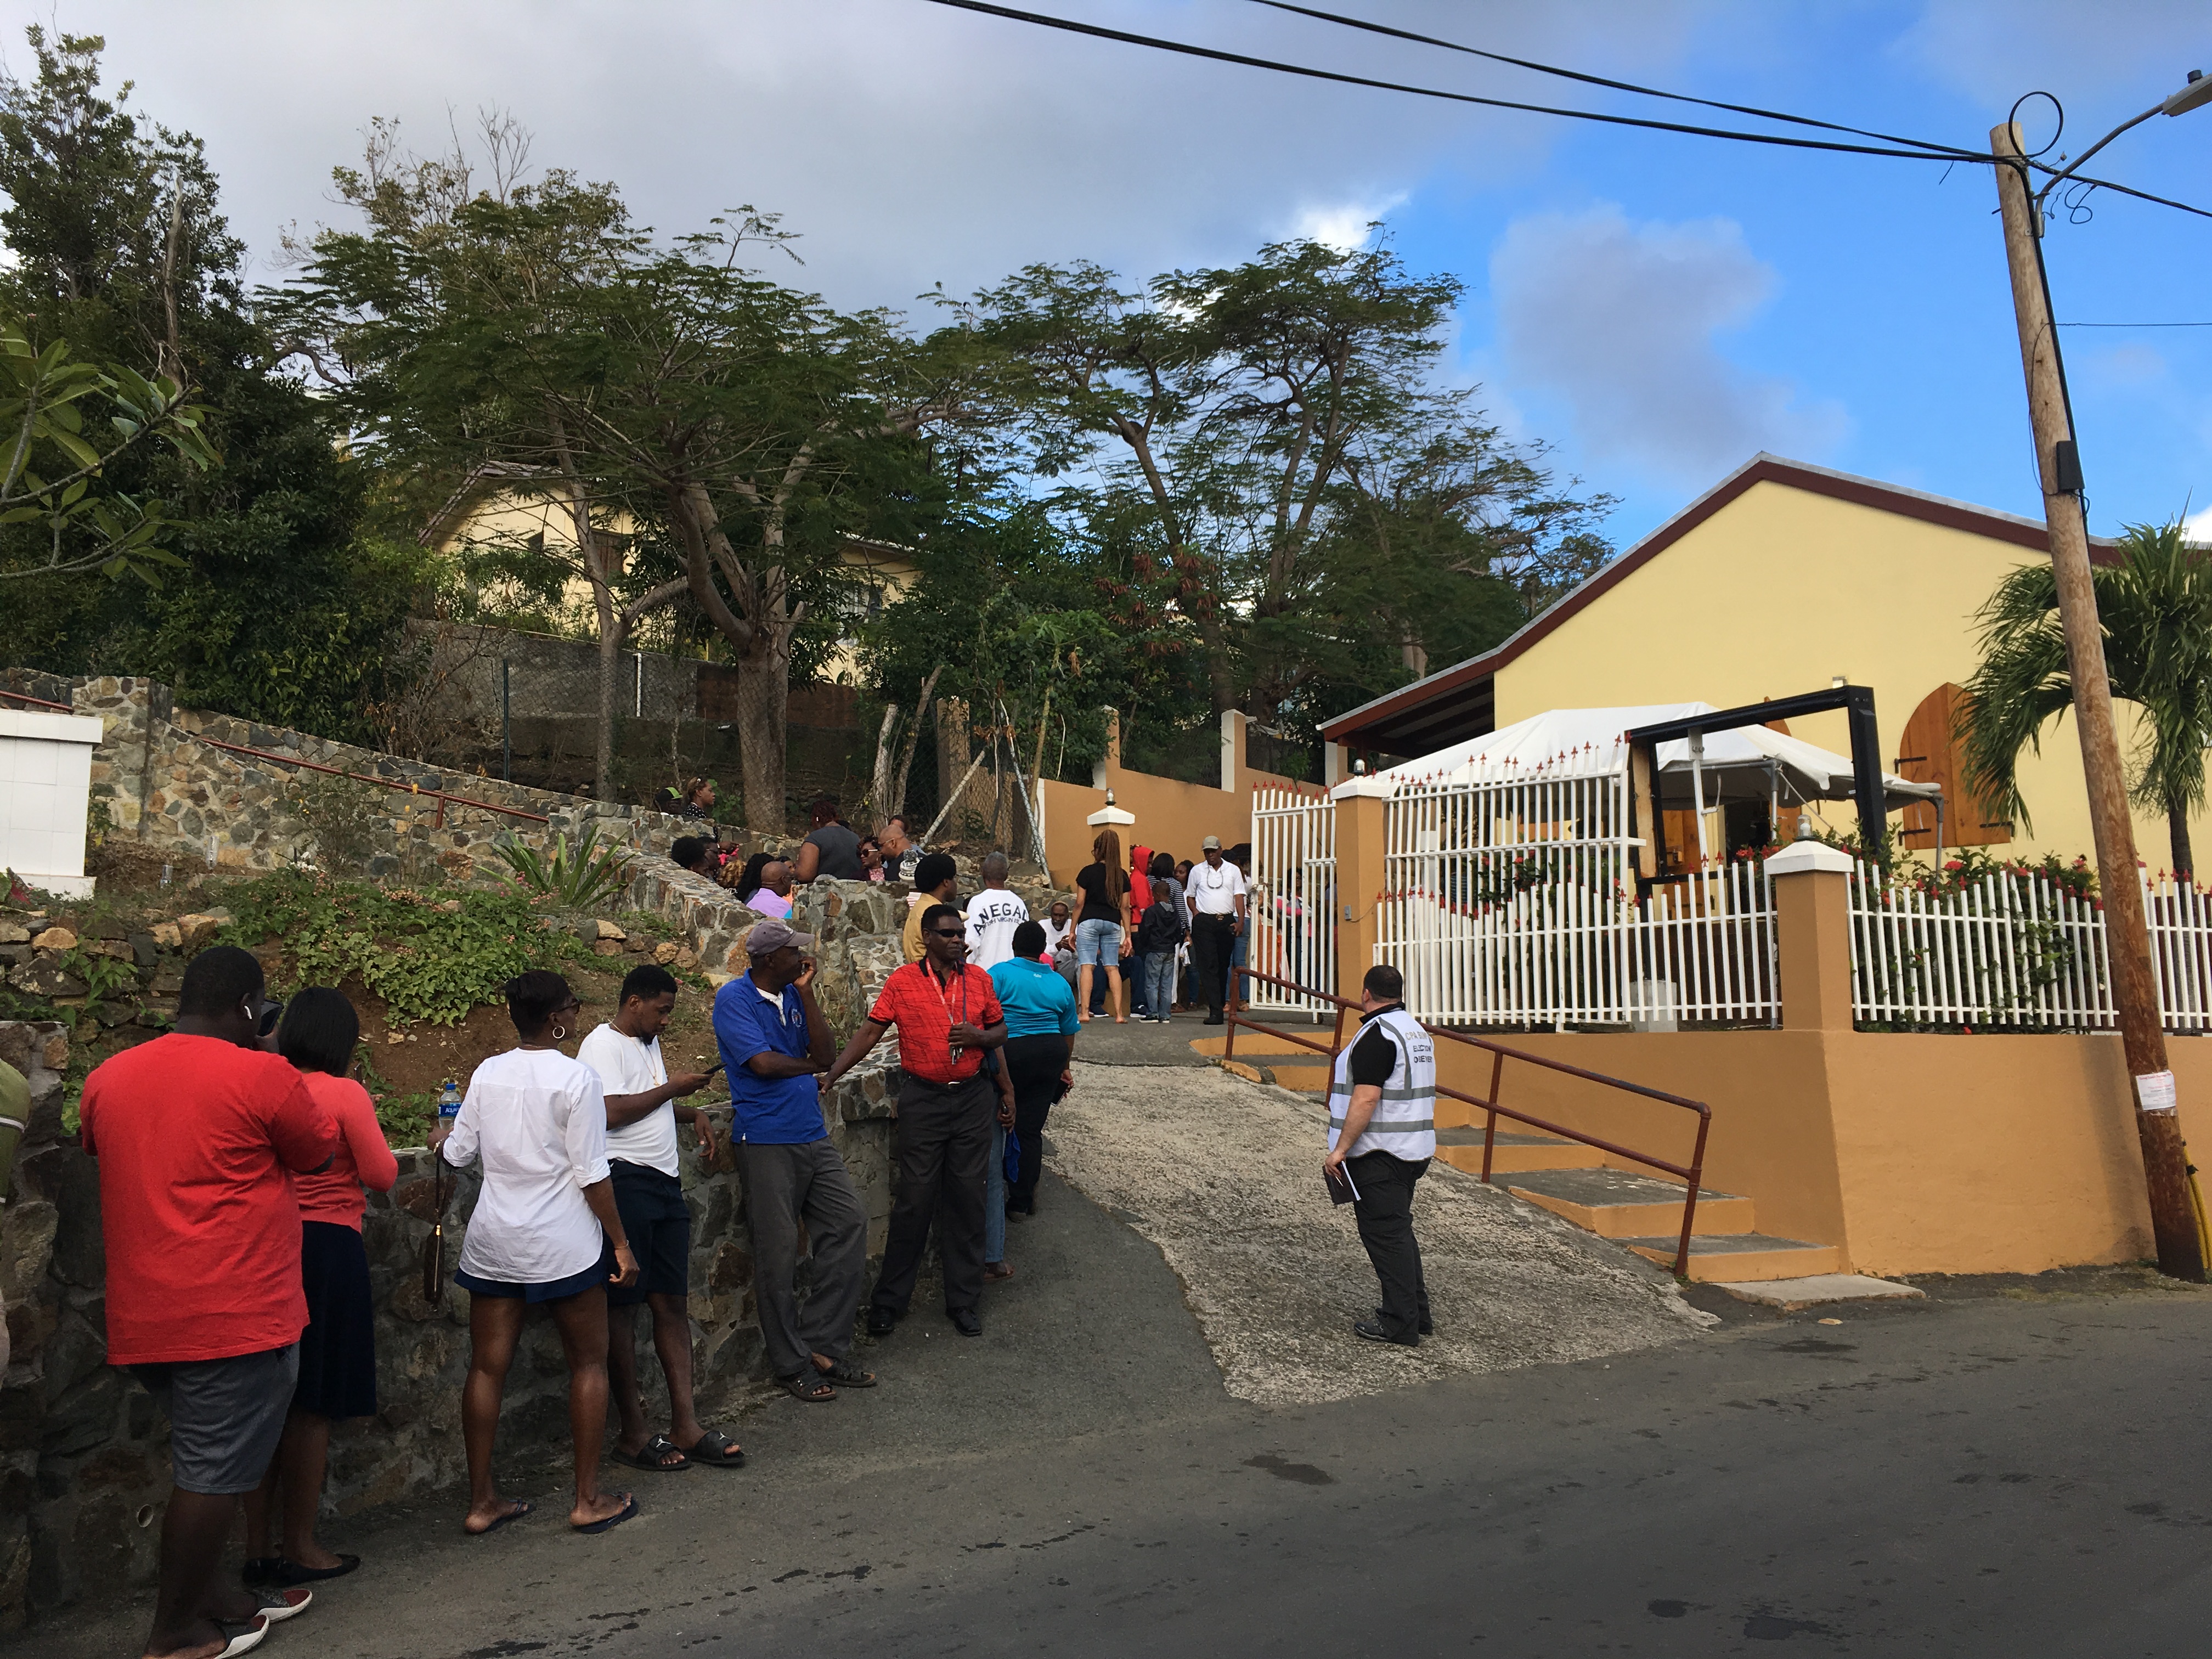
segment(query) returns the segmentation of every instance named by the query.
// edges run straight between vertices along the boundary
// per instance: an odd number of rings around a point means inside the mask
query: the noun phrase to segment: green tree
[[[198,428],[220,468],[163,439],[108,457],[88,493],[161,508],[161,545],[179,562],[153,590],[137,581],[21,581],[9,585],[11,656],[56,672],[143,673],[168,680],[182,702],[337,736],[366,735],[362,710],[416,586],[413,551],[363,534],[368,479],[322,405],[295,379],[277,372],[272,340],[246,308],[239,276],[244,250],[218,210],[216,182],[198,141],[131,112],[129,86],[101,92],[100,37],[49,33],[27,30],[36,73],[0,80],[0,231],[14,259],[0,278],[0,306],[23,319],[32,341],[68,340],[75,361],[98,367],[136,402],[124,369],[150,386],[167,381],[210,411]],[[45,559],[52,543],[28,522],[2,532],[15,568]]]
[[[1539,449],[1516,450],[1479,416],[1473,390],[1435,384],[1443,333],[1462,289],[1455,278],[1411,275],[1388,247],[1352,252],[1303,240],[1271,246],[1243,265],[1168,273],[1132,292],[1102,267],[1034,265],[963,307],[963,325],[1012,365],[988,386],[997,416],[1028,467],[1113,520],[1149,513],[1159,568],[1204,652],[1210,705],[1267,715],[1315,701],[1324,685],[1395,684],[1432,653],[1496,638],[1610,554],[1589,528],[1611,503],[1554,481]],[[1500,603],[1508,592],[1523,596],[1519,616]]]
[[[2178,519],[2163,526],[2128,526],[2121,539],[2119,562],[2094,568],[2093,577],[2112,696],[2136,704],[2143,717],[2141,735],[2130,763],[2130,797],[2140,805],[2166,816],[2172,869],[2185,878],[2194,868],[2188,817],[2204,799],[2206,739],[2212,732],[2212,553],[2189,542]],[[1958,717],[1969,787],[2025,832],[2032,828],[2028,807],[2018,787],[2016,768],[2021,751],[2039,749],[2043,728],[2071,708],[2072,687],[2052,567],[2040,561],[2019,567],[2004,578],[1978,614],[1982,662],[1967,684]]]
[[[455,470],[490,462],[568,499],[600,599],[603,657],[644,610],[687,597],[728,645],[738,677],[738,727],[746,818],[756,830],[781,829],[785,819],[784,712],[800,636],[847,532],[898,527],[902,492],[886,479],[925,460],[911,443],[927,411],[906,368],[910,354],[890,318],[840,315],[815,297],[772,283],[745,264],[752,251],[782,240],[773,220],[743,210],[704,233],[664,244],[632,223],[616,189],[554,171],[538,182],[472,188],[464,167],[427,173],[421,168],[338,173],[340,190],[363,210],[365,229],[320,233],[300,280],[278,303],[340,391],[362,439],[391,467]],[[627,521],[654,580],[617,612],[611,560],[591,553],[593,525]]]

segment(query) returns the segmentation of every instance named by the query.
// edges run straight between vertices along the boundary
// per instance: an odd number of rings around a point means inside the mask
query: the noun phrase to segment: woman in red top
[[[366,1090],[346,1077],[359,1036],[359,1018],[347,998],[337,989],[311,987],[291,999],[278,1032],[277,1049],[301,1073],[308,1093],[340,1126],[338,1149],[326,1170],[292,1177],[301,1221],[301,1265],[310,1322],[300,1340],[300,1373],[279,1449],[261,1487],[248,1496],[246,1581],[289,1586],[343,1576],[360,1565],[360,1557],[329,1553],[314,1538],[332,1419],[373,1415],[377,1411],[372,1294],[362,1230],[366,1187],[382,1193],[392,1188],[398,1170]],[[282,1549],[269,1548],[282,1489]]]

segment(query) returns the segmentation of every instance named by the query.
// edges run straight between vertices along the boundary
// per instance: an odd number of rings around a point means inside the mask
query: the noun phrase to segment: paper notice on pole
[[[2176,1076],[2170,1070],[2134,1076],[2134,1082],[2139,1109],[2147,1114],[2174,1114],[2177,1109]]]

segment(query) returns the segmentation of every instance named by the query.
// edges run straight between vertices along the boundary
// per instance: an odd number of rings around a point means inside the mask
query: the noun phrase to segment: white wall
[[[66,896],[89,896],[94,883],[83,874],[89,777],[93,752],[102,736],[102,722],[97,718],[0,708],[0,863],[32,886]]]

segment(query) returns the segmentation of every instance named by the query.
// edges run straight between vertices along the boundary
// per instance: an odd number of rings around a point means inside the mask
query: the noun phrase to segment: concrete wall
[[[1091,788],[1048,780],[1039,782],[1048,866],[1054,881],[1063,887],[1072,884],[1077,872],[1091,861],[1091,847],[1097,832],[1085,820],[1105,804],[1106,791],[1112,790],[1115,805],[1134,815],[1136,823],[1118,830],[1125,860],[1133,846],[1139,844],[1196,861],[1204,836],[1218,836],[1225,848],[1251,839],[1251,792],[1255,787],[1299,787],[1287,779],[1254,770],[1247,764],[1247,716],[1231,710],[1224,715],[1222,783],[1212,787],[1125,769],[1121,763],[1117,720],[1109,737],[1107,757],[1095,768]]]

